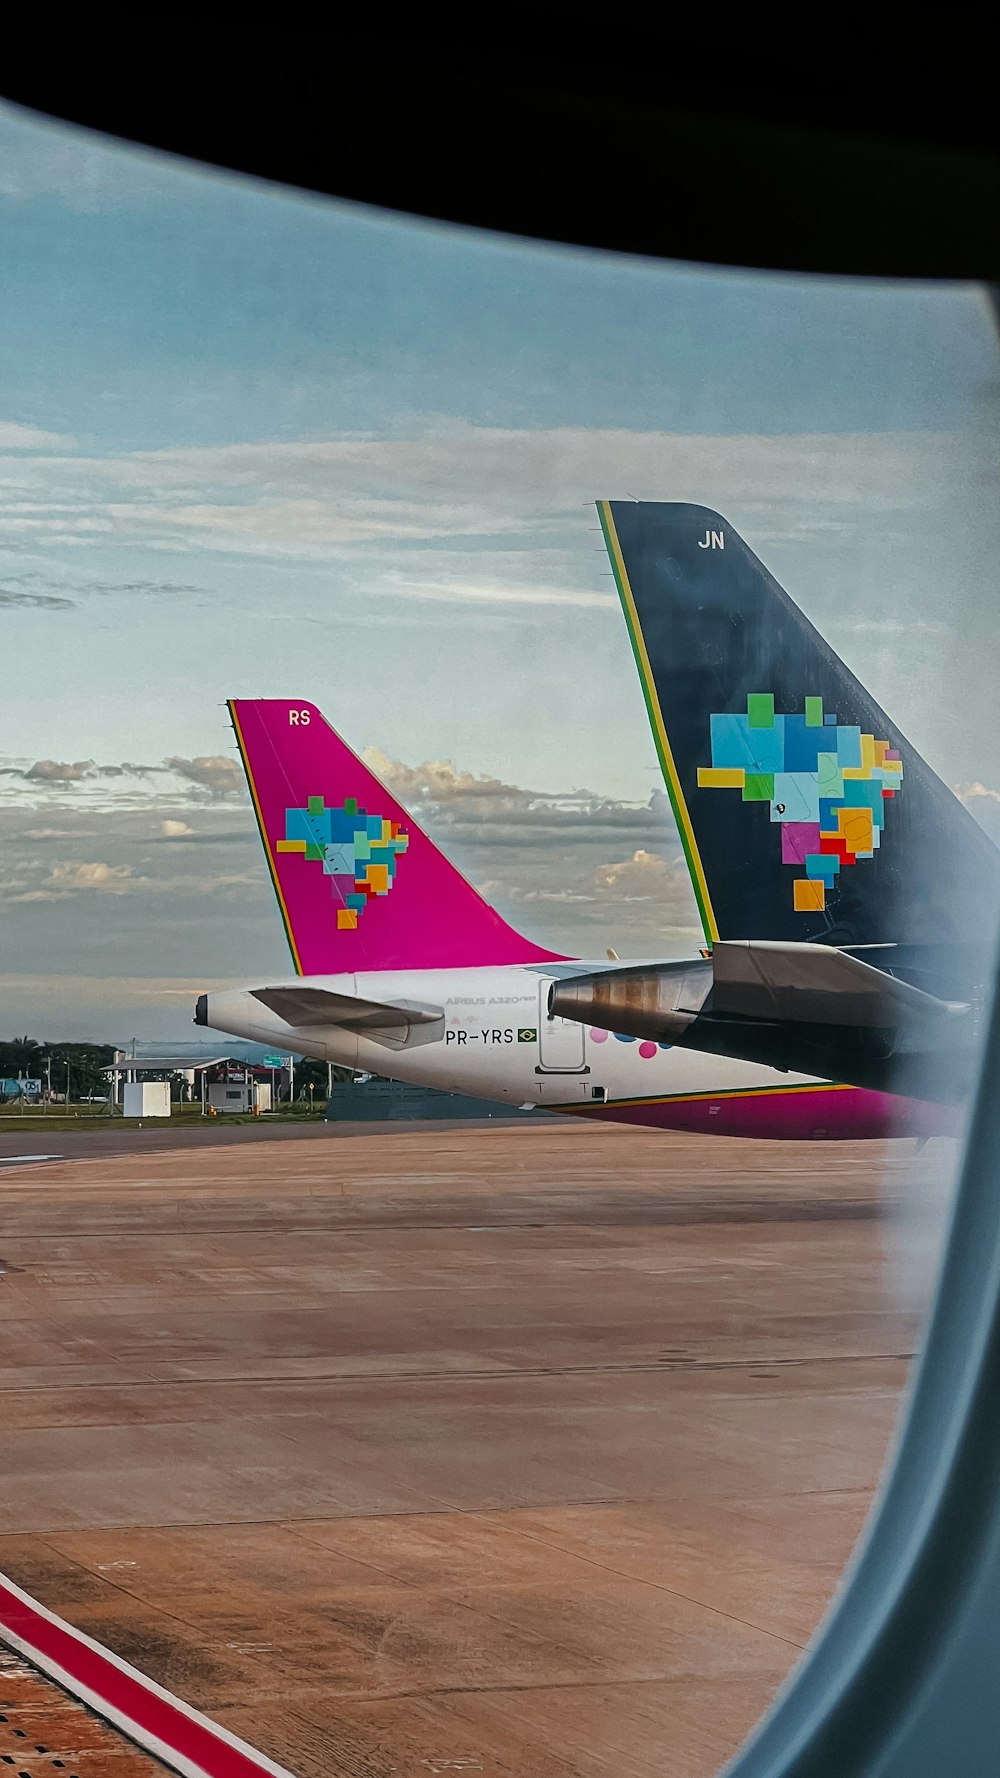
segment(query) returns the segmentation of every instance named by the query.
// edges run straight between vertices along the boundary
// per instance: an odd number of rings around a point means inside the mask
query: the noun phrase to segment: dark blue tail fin
[[[992,949],[1000,903],[1000,854],[951,791],[944,786],[722,516],[701,506],[618,501],[597,503],[666,780],[708,939],[813,940],[846,946],[879,945]]]

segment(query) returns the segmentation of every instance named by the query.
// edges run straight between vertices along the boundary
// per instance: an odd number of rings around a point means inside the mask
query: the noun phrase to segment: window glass
[[[805,1648],[837,1588],[879,1486],[934,1278],[979,1056],[982,996],[993,966],[1000,834],[1000,717],[994,683],[996,339],[981,290],[721,272],[529,244],[379,214],[169,160],[0,107],[0,492],[2,545],[0,1190],[10,1188],[2,1238],[0,1376],[12,1431],[0,1450],[0,1574],[290,1771],[710,1774],[735,1752]],[[142,1065],[175,1083],[170,1110],[126,1118],[123,1093]]]

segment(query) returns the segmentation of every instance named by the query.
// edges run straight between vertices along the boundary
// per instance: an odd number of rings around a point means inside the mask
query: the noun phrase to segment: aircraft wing
[[[415,1028],[443,1024],[444,1010],[439,1006],[408,1001],[384,1002],[343,994],[317,987],[286,985],[253,989],[253,997],[289,1024],[295,1026],[332,1026],[391,1043],[406,1042]]]

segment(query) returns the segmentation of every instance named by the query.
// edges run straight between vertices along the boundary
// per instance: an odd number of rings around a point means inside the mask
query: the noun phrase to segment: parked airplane
[[[229,707],[296,973],[293,978],[199,996],[194,1022],[256,1041],[400,1080],[508,1103],[659,1127],[769,1138],[881,1137],[891,1133],[934,1134],[951,1128],[945,1109],[729,1058],[709,1056],[549,1015],[548,998],[554,982],[600,967],[553,953],[522,937],[479,895],[311,704],[287,700],[233,700]]]
[[[703,506],[601,501],[598,508],[645,695],[650,720],[711,953],[698,965],[631,966],[555,984],[550,1007],[559,1014],[650,1040],[663,1039],[780,1068],[795,1065],[853,1083],[953,1104],[963,1099],[975,1074],[1000,909],[1000,853],[953,793],[944,786],[723,517]]]

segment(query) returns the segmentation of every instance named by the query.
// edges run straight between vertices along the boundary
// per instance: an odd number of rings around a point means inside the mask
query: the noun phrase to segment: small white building
[[[151,1081],[125,1082],[123,1097],[123,1116],[127,1118],[171,1117],[170,1087],[169,1082]]]
[[[264,1113],[271,1111],[271,1083],[251,1076],[248,1071],[245,1079],[228,1079],[209,1083],[207,1090],[207,1102],[210,1111],[218,1115],[233,1114]]]

